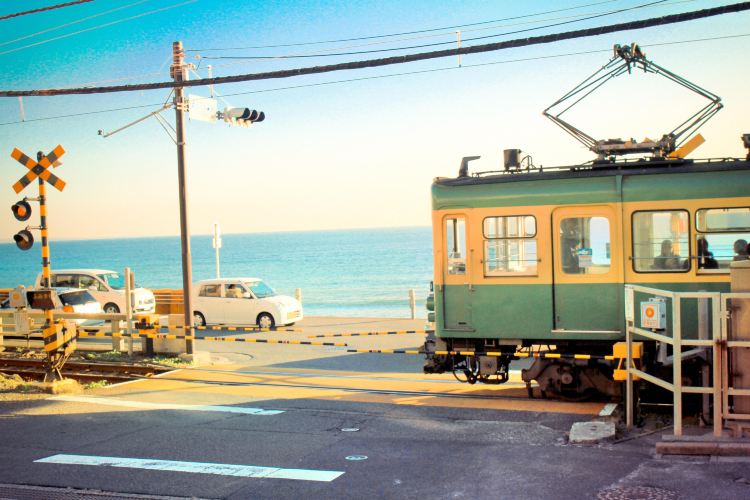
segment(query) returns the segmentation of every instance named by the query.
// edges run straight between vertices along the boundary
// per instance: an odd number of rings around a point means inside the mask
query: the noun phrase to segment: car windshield
[[[86,291],[82,290],[81,291],[77,291],[62,293],[58,295],[63,305],[83,305],[88,303],[95,302],[95,300],[91,294]]]
[[[105,273],[97,275],[101,280],[108,284],[110,288],[117,290],[121,290],[125,288],[124,278],[117,273]]]
[[[263,281],[257,281],[253,282],[245,282],[244,284],[251,289],[254,295],[259,299],[273,296],[277,295],[275,291]]]

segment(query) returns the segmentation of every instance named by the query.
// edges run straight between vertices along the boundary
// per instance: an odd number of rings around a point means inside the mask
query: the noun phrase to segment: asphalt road
[[[527,399],[525,389],[515,376],[507,386],[471,386],[455,382],[450,375],[422,375],[420,356],[343,353],[334,347],[218,342],[203,344],[211,353],[211,365],[178,371],[159,378],[102,388],[80,394],[0,404],[0,498],[98,498],[96,490],[121,494],[199,498],[497,498],[506,499],[651,498],[750,499],[750,461],[653,457],[658,434],[622,442],[577,447],[567,443],[567,433],[574,422],[592,420],[604,402],[570,403]],[[423,329],[421,322],[309,318],[302,332],[247,334],[259,338],[300,339],[327,332]],[[357,348],[414,348],[421,342],[419,334],[338,338]],[[31,485],[42,489],[21,489],[20,485]]]

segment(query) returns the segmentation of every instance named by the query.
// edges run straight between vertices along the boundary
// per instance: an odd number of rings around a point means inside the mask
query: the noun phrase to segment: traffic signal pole
[[[192,294],[191,295],[192,279],[191,254],[190,246],[187,201],[186,175],[185,162],[185,140],[184,119],[183,115],[186,103],[184,98],[183,87],[177,86],[174,90],[174,103],[176,114],[176,136],[178,167],[179,194],[183,284],[184,306],[184,330],[186,337],[193,335]],[[185,80],[186,70],[182,42],[178,41],[173,43],[173,62],[171,70],[174,81],[179,83]],[[186,338],[186,354],[193,354],[193,341]]]

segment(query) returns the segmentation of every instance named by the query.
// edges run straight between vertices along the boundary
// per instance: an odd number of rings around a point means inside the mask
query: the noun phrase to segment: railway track
[[[67,361],[62,369],[62,373],[65,378],[69,378],[83,382],[89,382],[105,380],[109,382],[119,382],[147,378],[163,373],[170,372],[172,368],[150,365],[139,365],[115,363]],[[29,379],[42,380],[45,373],[43,359],[9,358],[0,358],[0,372],[10,375],[15,374]]]

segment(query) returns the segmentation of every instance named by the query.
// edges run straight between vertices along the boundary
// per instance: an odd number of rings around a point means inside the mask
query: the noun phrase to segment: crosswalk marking
[[[175,472],[200,473],[240,477],[282,479],[328,482],[332,481],[345,473],[342,471],[310,470],[306,469],[289,469],[263,466],[211,463],[179,461],[114,457],[58,454],[34,461],[38,463],[96,466],[155,470]]]
[[[87,403],[99,405],[124,407],[154,410],[175,410],[188,411],[221,412],[254,415],[270,416],[284,413],[284,410],[267,410],[259,408],[254,408],[234,406],[208,405],[192,405],[161,403],[155,403],[109,398],[78,396],[68,396],[64,395],[51,398],[51,400],[60,401]]]

